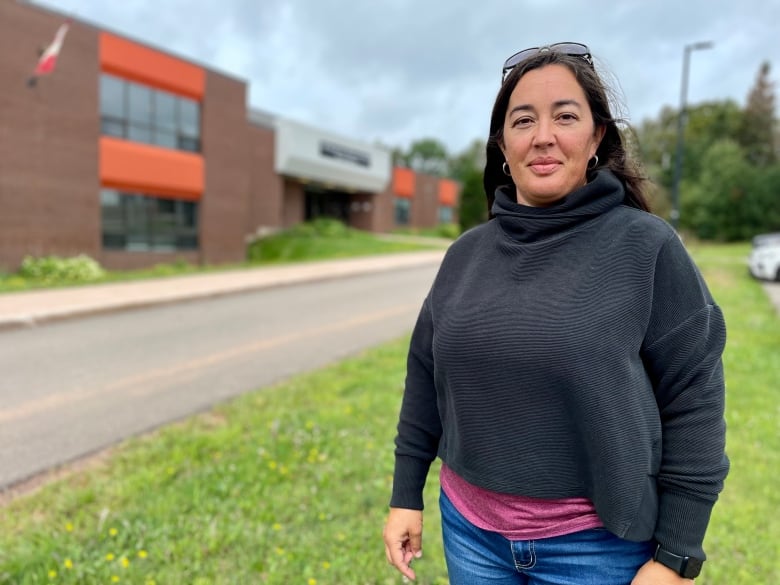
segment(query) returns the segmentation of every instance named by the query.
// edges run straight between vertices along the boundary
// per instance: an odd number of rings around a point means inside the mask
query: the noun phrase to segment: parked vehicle
[[[762,234],[752,239],[753,247],[748,260],[748,264],[751,275],[755,278],[763,280],[772,280],[780,282],[780,233],[775,233],[771,234]]]

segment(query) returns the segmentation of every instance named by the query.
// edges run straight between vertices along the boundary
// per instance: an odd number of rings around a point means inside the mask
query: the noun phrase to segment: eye
[[[534,121],[532,117],[528,116],[523,116],[516,119],[512,122],[512,127],[521,128],[526,128],[533,124]]]
[[[568,112],[564,112],[557,116],[557,120],[562,123],[567,124],[575,122],[579,119],[577,115],[573,113]]]

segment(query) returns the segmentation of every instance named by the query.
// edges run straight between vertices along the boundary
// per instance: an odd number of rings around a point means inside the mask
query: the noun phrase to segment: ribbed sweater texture
[[[489,490],[546,499],[589,497],[607,529],[634,542],[654,539],[672,552],[705,558],[702,543],[712,509],[729,468],[725,453],[724,382],[721,358],[725,342],[725,323],[700,274],[673,229],[658,217],[624,205],[624,187],[608,170],[600,170],[586,184],[553,207],[539,208],[517,204],[514,191],[498,189],[492,211],[495,218],[463,234],[448,250],[418,318],[410,343],[405,388],[398,425],[392,507],[423,509],[422,493],[431,463],[437,456],[469,483]]]

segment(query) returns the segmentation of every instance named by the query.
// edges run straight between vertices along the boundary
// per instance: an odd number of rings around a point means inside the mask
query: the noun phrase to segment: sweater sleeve
[[[644,363],[653,385],[662,425],[662,458],[658,476],[659,508],[654,537],[665,548],[677,554],[706,558],[702,545],[712,509],[728,472],[729,464],[725,451],[725,424],[724,420],[725,386],[721,356],[725,345],[725,324],[721,311],[713,300],[698,270],[677,237],[673,236],[666,241],[658,256],[655,269],[651,315],[642,350]]]
[[[397,429],[393,489],[390,503],[392,507],[423,509],[423,490],[431,463],[435,459],[442,430],[437,404],[436,392],[434,384],[432,343],[433,339],[433,325],[429,302],[426,298],[412,334],[408,356],[405,389]]]

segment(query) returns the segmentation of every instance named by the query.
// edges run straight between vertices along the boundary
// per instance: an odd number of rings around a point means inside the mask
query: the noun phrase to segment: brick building
[[[457,220],[458,184],[392,166],[389,150],[247,107],[247,82],[81,21],[71,21],[55,71],[32,87],[27,84],[40,48],[50,42],[65,16],[21,0],[3,0],[0,7],[0,269],[14,270],[24,256],[89,254],[107,268],[134,268],[181,259],[194,263],[213,264],[243,260],[248,238],[321,216],[336,217],[357,228],[384,233],[402,225],[421,228]]]

